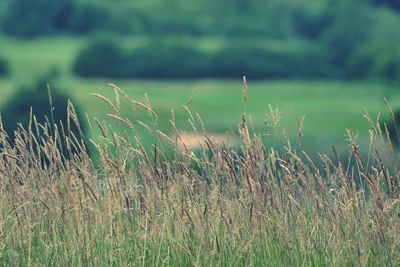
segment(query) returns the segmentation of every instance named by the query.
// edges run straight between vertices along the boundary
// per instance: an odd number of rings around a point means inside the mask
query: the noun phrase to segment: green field
[[[16,89],[23,85],[29,85],[37,78],[55,70],[59,73],[59,77],[53,81],[53,86],[68,93],[76,104],[91,116],[103,119],[108,111],[106,105],[90,94],[99,93],[110,98],[114,98],[114,91],[107,83],[114,83],[127,92],[130,97],[142,101],[146,93],[154,109],[159,115],[159,126],[168,132],[171,109],[174,109],[178,128],[190,129],[187,113],[182,106],[187,104],[194,90],[194,100],[190,108],[201,115],[209,132],[237,132],[237,127],[240,122],[242,112],[246,111],[252,115],[256,132],[263,132],[269,104],[280,109],[282,114],[281,126],[289,136],[295,136],[297,129],[297,120],[305,114],[304,144],[313,149],[319,148],[321,144],[345,144],[345,128],[359,133],[361,139],[368,138],[368,124],[363,117],[365,108],[375,118],[380,111],[387,116],[383,97],[387,97],[395,107],[400,97],[397,87],[379,82],[309,81],[300,80],[278,81],[253,81],[248,77],[248,101],[246,106],[242,98],[242,82],[240,77],[236,80],[206,80],[160,81],[96,79],[82,79],[74,77],[71,73],[70,67],[79,48],[86,44],[87,39],[60,37],[48,39],[44,38],[25,41],[13,39],[3,39],[1,43],[2,54],[10,61],[11,75],[7,78],[0,79],[0,101],[4,104]],[[124,116],[134,120],[138,115],[126,106]],[[130,45],[141,42],[142,37],[124,39]],[[202,42],[210,46],[218,42],[211,39]]]

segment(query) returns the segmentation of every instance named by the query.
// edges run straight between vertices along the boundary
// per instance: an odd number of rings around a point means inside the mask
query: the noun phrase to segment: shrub
[[[85,48],[79,52],[73,65],[73,71],[80,76],[87,77],[105,77],[120,78],[129,77],[129,57],[128,53],[115,43],[107,40],[100,41],[97,41],[90,44]]]
[[[22,125],[27,130],[30,122],[30,111],[32,108],[32,112],[39,124],[44,125],[46,122],[52,125],[56,124],[60,134],[68,129],[67,120],[67,113],[68,97],[56,90],[52,90],[51,95],[53,111],[52,113],[47,87],[44,80],[40,80],[31,88],[22,88],[9,100],[5,106],[1,107],[1,114],[4,129],[7,133],[12,144],[15,137],[15,131],[18,130],[18,124]],[[71,132],[79,139],[85,131],[83,126],[79,129],[71,118],[70,127]],[[83,121],[78,109],[75,107],[78,116],[78,120],[82,123]],[[32,130],[42,132],[42,130],[33,126]],[[64,142],[62,146],[64,151],[66,151]],[[54,132],[55,128],[50,131]]]
[[[4,59],[0,58],[0,77],[5,76],[7,75],[9,71],[8,66],[8,62]]]

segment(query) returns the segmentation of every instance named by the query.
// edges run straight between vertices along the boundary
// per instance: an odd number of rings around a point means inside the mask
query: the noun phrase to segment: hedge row
[[[331,66],[329,56],[322,50],[314,47],[291,50],[267,48],[253,43],[233,43],[227,44],[214,51],[197,48],[191,44],[167,42],[151,42],[132,50],[127,50],[112,41],[98,41],[88,45],[78,54],[73,66],[74,74],[84,77],[133,78],[181,79],[198,78],[235,78],[246,75],[252,78],[293,78],[332,77],[337,75]]]

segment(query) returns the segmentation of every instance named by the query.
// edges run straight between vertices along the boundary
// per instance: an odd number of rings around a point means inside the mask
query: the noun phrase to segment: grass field
[[[186,112],[181,106],[187,104],[194,90],[194,99],[190,108],[201,115],[210,132],[236,132],[243,110],[252,115],[255,129],[260,132],[265,129],[265,115],[268,111],[269,104],[280,109],[283,117],[281,125],[291,137],[297,132],[296,126],[299,119],[305,114],[304,145],[316,149],[324,144],[343,144],[346,129],[359,133],[361,139],[368,137],[368,123],[363,119],[364,109],[368,110],[374,119],[380,111],[386,115],[383,97],[387,97],[396,109],[400,94],[396,86],[377,82],[304,81],[253,81],[248,76],[248,105],[244,106],[241,96],[242,92],[241,77],[236,80],[154,81],[101,79],[78,79],[71,74],[71,65],[77,52],[88,40],[81,38],[60,37],[36,39],[22,42],[18,40],[5,38],[1,43],[1,52],[10,62],[11,76],[0,80],[0,103],[5,103],[15,90],[23,85],[29,85],[39,77],[55,70],[59,73],[59,77],[53,81],[52,85],[69,94],[75,103],[91,115],[104,119],[105,106],[90,94],[99,93],[111,98],[114,93],[107,83],[114,83],[127,92],[130,97],[142,101],[146,93],[160,117],[159,122],[161,128],[168,129],[171,110],[173,108],[179,127],[190,129]],[[123,42],[132,46],[143,41],[141,37],[123,39]],[[210,38],[202,41],[202,44],[211,47],[217,45],[220,40]],[[124,108],[125,114],[129,119],[138,118],[130,109]]]
[[[337,156],[321,155],[320,159],[324,164],[323,170],[318,169],[308,155],[286,146],[282,153],[276,152],[283,146],[265,147],[260,138],[249,135],[249,122],[243,120],[240,129],[242,148],[238,149],[230,144],[223,148],[211,140],[197,154],[178,148],[178,141],[160,138],[153,150],[146,152],[140,140],[133,141],[120,130],[108,131],[101,142],[94,142],[99,159],[95,167],[87,152],[79,149],[81,142],[61,133],[56,137],[49,132],[50,124],[44,125],[45,133],[37,137],[33,129],[40,127],[34,123],[22,136],[17,137],[18,150],[12,149],[2,133],[0,144],[4,149],[0,161],[0,264],[6,266],[254,266],[399,266],[400,227],[399,174],[396,153],[391,152],[389,160],[379,152],[386,149],[385,141],[381,142],[378,131],[372,127],[371,153],[363,157],[353,146],[347,150],[352,160],[352,165],[341,161]],[[67,143],[69,157],[63,157],[56,139]],[[149,134],[157,136],[158,130],[150,127]],[[114,100],[115,115],[122,114]],[[365,145],[357,149],[366,150]]]
[[[304,81],[248,81],[247,101],[243,100],[241,76],[235,81],[211,80],[182,81],[98,80],[79,79],[71,75],[69,67],[77,50],[86,41],[82,39],[59,38],[50,40],[40,39],[23,42],[5,39],[0,50],[11,62],[11,77],[0,79],[0,104],[5,104],[20,85],[28,85],[55,67],[61,73],[51,85],[69,94],[74,102],[91,117],[100,118],[99,125],[94,124],[93,154],[79,148],[86,142],[71,138],[72,133],[54,135],[54,126],[49,123],[42,127],[32,122],[31,128],[17,136],[14,149],[3,132],[0,138],[0,265],[9,266],[399,266],[400,228],[400,178],[398,154],[363,117],[364,109],[368,109],[373,120],[381,112],[387,113],[383,99],[385,95],[394,105],[400,98],[397,87],[376,82]],[[208,134],[232,132],[238,136],[241,148],[232,143],[222,146],[210,140],[194,153],[181,148],[178,139],[165,137],[182,129],[190,131],[189,114],[181,105],[189,105],[192,112],[201,114]],[[305,153],[284,143],[283,128],[289,137],[296,139],[298,119],[305,114],[304,145]],[[273,121],[269,106],[281,108],[281,124],[271,128]],[[125,104],[133,100],[146,103],[145,93],[158,117],[138,105]],[[353,140],[346,146],[345,127],[360,134],[360,143]],[[140,138],[125,133],[125,125],[139,128]],[[273,136],[274,146],[266,145],[263,136],[266,128]],[[330,151],[313,161],[309,156],[315,154],[315,150]],[[110,99],[110,105],[91,94],[98,93]],[[170,126],[171,108],[175,114],[176,128]],[[337,145],[339,154],[332,154],[331,144]],[[107,86],[110,82],[117,85],[125,91]],[[45,132],[39,136],[35,130],[40,128]],[[148,131],[137,120],[147,123]],[[124,91],[130,96],[123,99]]]

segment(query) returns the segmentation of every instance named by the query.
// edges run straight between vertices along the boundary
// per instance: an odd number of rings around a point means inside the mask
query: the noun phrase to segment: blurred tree
[[[74,33],[85,33],[93,31],[100,28],[105,28],[109,23],[110,17],[108,12],[103,8],[96,6],[88,4],[75,4],[68,20],[68,30]]]
[[[367,0],[354,0],[350,1],[346,0],[329,0],[328,11],[327,17],[329,15],[331,22],[330,24],[321,36],[321,40],[329,49],[332,56],[333,64],[339,69],[345,69],[348,62],[348,58],[357,46],[369,39],[372,22],[371,11]]]
[[[314,0],[309,2],[295,5],[293,13],[293,21],[295,32],[301,36],[306,38],[315,40],[319,38],[327,29],[332,23],[333,19],[332,14],[328,11],[327,4],[322,4],[316,5]]]
[[[13,0],[8,2],[8,9],[3,18],[2,25],[4,32],[10,35],[22,37],[34,37],[48,34],[61,32],[86,33],[105,26],[108,22],[108,13],[104,8],[98,7],[92,4],[88,4],[77,2],[70,0]]]
[[[362,78],[381,78],[389,80],[395,80],[400,81],[400,50],[396,42],[392,43],[379,41],[375,41],[359,46],[349,59],[348,70],[349,77]]]
[[[7,3],[7,11],[0,10],[0,17],[4,15],[3,26],[6,33],[18,36],[35,36],[57,32],[82,34],[99,29],[120,34],[140,34],[154,40],[153,44],[134,51],[125,50],[113,42],[94,44],[79,54],[73,68],[79,75],[91,77],[125,77],[142,76],[200,77],[212,69],[223,75],[235,68],[224,62],[246,62],[246,68],[260,76],[273,77],[283,75],[289,77],[300,75],[313,75],[321,72],[314,66],[306,66],[307,62],[311,64],[318,64],[324,74],[329,70],[335,73],[329,76],[335,77],[348,75],[352,78],[365,77],[381,77],[397,79],[397,48],[395,44],[400,42],[400,13],[395,11],[400,0],[218,0],[189,1],[183,0],[151,0],[143,1],[117,0],[4,0],[2,7]],[[272,45],[267,44],[265,51],[258,51],[253,47],[247,47],[253,51],[248,52],[234,44],[225,52],[209,55],[227,40],[246,40],[257,44],[261,40],[268,40]],[[213,41],[200,48],[193,42],[185,44],[168,44],[158,41],[161,36],[212,36]],[[318,53],[311,53],[306,49],[294,52],[289,49],[300,42],[307,43],[312,47],[318,47]],[[259,58],[252,63],[244,59],[242,55],[253,56],[262,54],[264,60],[274,60],[266,64]],[[221,71],[211,63],[220,62],[220,66],[227,65],[227,71]],[[274,42],[284,51],[275,51]]]
[[[369,27],[369,36],[366,41],[358,44],[348,59],[347,69],[347,73],[350,77],[357,78],[381,78],[389,80],[395,80],[400,81],[400,49],[399,45],[400,41],[400,33],[399,29],[400,21],[400,17],[393,11],[387,8],[380,8],[371,15],[372,21]]]
[[[121,78],[128,77],[130,72],[129,65],[129,55],[124,50],[124,49],[113,41],[105,39],[103,40],[95,40],[79,52],[73,65],[73,71],[80,76],[89,77],[106,77]],[[146,62],[144,61],[138,64],[146,64]]]
[[[41,0],[14,0],[9,2],[8,10],[3,21],[3,28],[5,33],[16,36],[27,37],[34,37],[43,34],[47,34],[59,30],[65,29],[68,24],[68,20],[71,14],[73,8],[73,4],[71,0],[59,0],[55,1]]]

